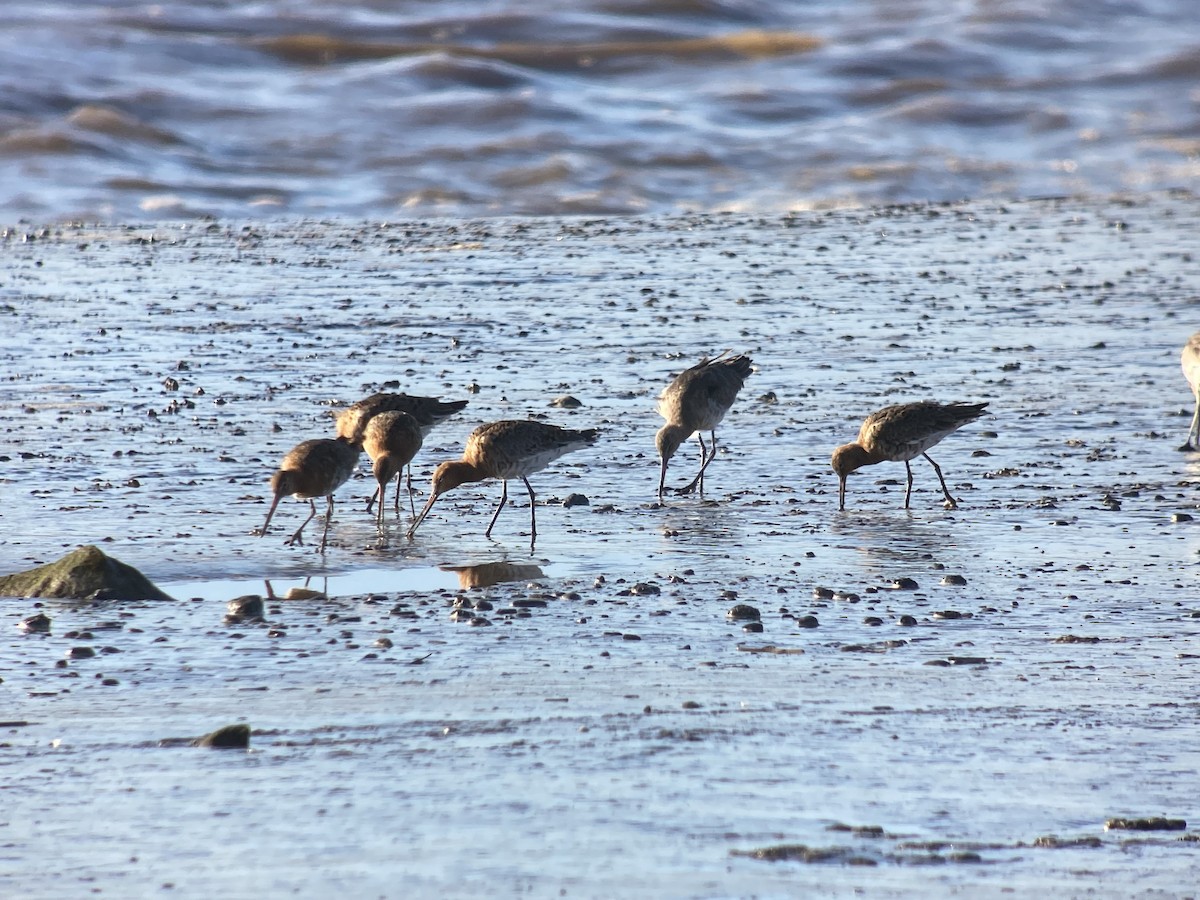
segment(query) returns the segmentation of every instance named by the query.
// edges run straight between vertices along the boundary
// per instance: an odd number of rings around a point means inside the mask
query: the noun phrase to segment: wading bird
[[[862,467],[886,461],[904,461],[908,473],[904,507],[909,509],[913,478],[909,461],[919,455],[924,456],[932,465],[939,479],[947,508],[956,508],[957,504],[947,487],[940,468],[926,451],[963,426],[979,418],[985,411],[987,403],[972,404],[958,403],[947,404],[925,401],[890,406],[873,413],[863,422],[856,442],[837,447],[832,456],[832,466],[839,479],[839,509],[844,509],[846,478],[852,472]]]
[[[502,498],[484,535],[488,538],[507,499],[507,480],[519,477],[524,483],[530,498],[531,522],[531,548],[536,538],[536,501],[528,476],[540,470],[567,453],[594,444],[599,432],[595,429],[573,430],[531,420],[509,420],[484,424],[469,435],[461,460],[442,462],[434,472],[430,498],[408,532],[410,538],[442,494],[462,484],[494,478],[502,479]]]
[[[1195,405],[1194,412],[1186,441],[1179,449],[1184,451],[1193,450],[1200,450],[1200,332],[1195,332],[1183,348],[1181,359],[1182,370],[1195,396]]]
[[[706,358],[679,374],[663,391],[658,401],[657,410],[667,423],[656,434],[656,447],[661,459],[658,495],[662,500],[669,460],[692,434],[696,434],[701,448],[700,466],[696,478],[677,492],[684,494],[697,489],[703,494],[703,477],[717,450],[715,428],[723,419],[752,370],[752,360],[744,354],[728,358],[718,357],[712,360]],[[707,448],[702,436],[705,431],[710,432],[711,446]]]
[[[417,420],[407,412],[389,411],[374,416],[369,419],[363,432],[363,448],[371,459],[373,472],[379,487],[366,506],[369,512],[377,497],[379,503],[376,520],[382,525],[384,517],[384,504],[387,484],[395,477],[396,485],[394,508],[398,514],[402,473],[422,446],[423,436]],[[415,517],[415,505],[409,489],[410,507]]]
[[[289,495],[309,500],[311,513],[286,543],[290,545],[296,543],[303,544],[302,531],[316,515],[315,498],[324,496],[329,499],[319,552],[324,554],[333,508],[333,493],[349,479],[357,464],[361,450],[360,446],[341,438],[308,440],[299,444],[286,454],[270,482],[274,497],[265,521],[259,532],[260,537],[266,534],[271,519],[282,497]]]

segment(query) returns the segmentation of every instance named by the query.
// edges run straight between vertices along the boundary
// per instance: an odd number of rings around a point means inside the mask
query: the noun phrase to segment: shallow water
[[[1193,885],[1197,843],[1103,831],[1105,819],[1125,814],[1193,819],[1200,531],[1172,515],[1197,511],[1200,456],[1178,452],[1192,409],[1177,354],[1195,325],[1197,199],[1183,194],[1122,200],[916,206],[808,216],[624,219],[13,230],[1,246],[5,448],[0,453],[0,572],[28,568],[90,541],[164,585],[179,603],[95,606],[47,601],[53,635],[25,636],[10,626],[36,610],[35,601],[0,600],[5,802],[0,827],[0,888],[27,896],[148,893],[169,882],[177,894],[466,895],[480,892],[651,896],[1021,894],[1179,896]],[[405,511],[380,533],[362,506],[372,487],[365,474],[339,493],[328,553],[282,545],[308,508],[289,498],[262,539],[269,472],[292,444],[331,432],[334,410],[394,380],[402,390],[471,400],[466,412],[432,432],[416,462],[419,489],[479,421],[530,415],[604,431],[602,442],[537,474],[539,541],[529,549],[527,501],[517,486],[489,541],[482,534],[500,491],[491,483],[447,493],[410,544]],[[723,426],[705,497],[655,502],[654,398],[674,371],[725,347],[752,355],[757,367]],[[990,400],[990,414],[933,450],[962,508],[944,511],[933,473],[919,460],[912,510],[901,510],[904,470],[886,464],[853,476],[842,514],[828,456],[879,405],[919,398]],[[249,755],[157,746],[242,718],[255,728]],[[768,862],[730,854],[783,843],[837,850],[833,863]],[[269,589],[269,627],[223,624],[224,600]],[[470,589],[449,569],[509,562],[520,579]],[[457,596],[491,601],[490,628],[450,619]],[[748,634],[725,614],[738,601],[760,608],[764,632]],[[1043,849],[1030,844],[1044,835],[1100,838],[1096,848]],[[671,483],[688,481],[698,460],[694,443],[671,462]],[[882,827],[881,838],[827,830],[834,824]],[[98,657],[54,665],[76,645],[94,646]],[[853,592],[858,598],[815,599],[816,586]],[[576,411],[549,406],[562,393],[583,401]],[[588,495],[590,506],[557,505],[570,492]],[[982,861],[945,861],[954,850],[977,852]],[[300,586],[329,596],[285,599]]]
[[[145,4],[48,0],[9,9],[0,36],[0,209],[36,220],[127,221],[200,216],[590,214],[729,210],[754,212],[990,196],[1018,197],[1197,187],[1200,154],[1194,88],[1200,70],[1193,0],[1115,0],[1103,3],[959,2],[852,0],[684,0],[485,3],[444,0],[436,4],[365,0],[216,3],[200,0]]]

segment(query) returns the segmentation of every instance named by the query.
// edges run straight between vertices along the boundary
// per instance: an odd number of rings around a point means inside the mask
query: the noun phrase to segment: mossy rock
[[[25,571],[0,577],[0,596],[120,600],[173,600],[136,569],[105,554],[94,545],[84,545],[54,562]]]

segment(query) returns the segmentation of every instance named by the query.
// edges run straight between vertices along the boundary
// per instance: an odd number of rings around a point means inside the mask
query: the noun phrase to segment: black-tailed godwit
[[[377,498],[379,502],[377,517],[379,524],[383,523],[386,488],[392,477],[396,477],[396,486],[394,508],[398,513],[402,472],[421,448],[423,440],[422,431],[416,419],[410,414],[400,411],[388,411],[372,416],[367,422],[363,434],[363,448],[372,461],[373,472],[378,485],[377,491],[368,504],[368,512]],[[411,511],[415,517],[415,506],[410,488],[409,494]]]
[[[413,417],[420,428],[424,438],[431,429],[446,419],[462,411],[469,401],[443,401],[437,398],[408,395],[401,393],[376,393],[353,404],[338,415],[336,422],[336,434],[353,442],[362,443],[366,425],[372,417],[385,412],[404,412]]]
[[[723,419],[752,370],[752,360],[744,354],[728,358],[703,359],[677,376],[662,392],[657,407],[659,414],[668,422],[656,434],[656,447],[661,458],[660,481],[657,495],[662,499],[669,460],[685,440],[696,433],[701,449],[700,469],[691,483],[679,489],[678,493],[689,493],[698,488],[702,494],[704,472],[716,454],[715,428]],[[710,432],[711,447],[706,447],[703,437],[705,431]]]
[[[438,398],[394,393],[376,393],[353,404],[339,414],[336,420],[336,434],[356,443],[362,443],[366,427],[371,418],[385,412],[405,412],[412,416],[420,427],[423,439],[437,425],[461,411],[468,405],[468,400],[444,401]],[[407,467],[407,485],[411,496],[412,490],[411,463]]]
[[[971,404],[959,403],[946,404],[927,401],[890,406],[873,413],[863,422],[856,442],[837,447],[832,456],[832,466],[839,479],[839,509],[844,509],[846,478],[852,472],[862,467],[886,461],[904,461],[908,473],[904,507],[909,509],[913,478],[909,461],[919,455],[924,456],[932,465],[939,479],[947,508],[956,508],[957,504],[947,487],[940,468],[926,451],[963,426],[974,421],[984,413],[988,403]]]
[[[1195,396],[1195,407],[1187,439],[1180,450],[1200,450],[1200,332],[1195,332],[1183,348],[1181,359],[1182,370]]]
[[[540,470],[567,453],[593,444],[599,435],[596,429],[573,430],[531,420],[510,420],[484,424],[469,435],[461,460],[444,462],[434,471],[430,498],[408,532],[411,538],[440,495],[462,484],[493,478],[502,479],[502,498],[484,535],[488,538],[507,499],[507,480],[520,477],[526,488],[530,499],[531,519],[531,547],[536,539],[536,499],[527,477]]]
[[[315,498],[323,496],[329,498],[323,533],[319,552],[324,554],[333,508],[333,493],[353,475],[361,450],[360,446],[342,438],[308,440],[299,444],[286,454],[270,482],[274,498],[259,535],[265,535],[272,517],[282,497],[289,495],[309,500],[311,513],[286,543],[302,543],[302,531],[316,515]]]

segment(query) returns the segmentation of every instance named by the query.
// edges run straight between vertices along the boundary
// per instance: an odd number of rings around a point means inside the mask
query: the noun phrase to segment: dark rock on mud
[[[258,595],[244,595],[228,601],[225,621],[232,624],[255,620],[260,620],[264,617],[265,609],[264,598]]]
[[[563,508],[571,508],[577,506],[586,506],[590,505],[589,499],[586,495],[579,493],[571,493],[562,502]]]
[[[738,604],[727,610],[727,617],[732,620],[757,620],[761,618],[760,611],[755,607],[745,604]]]
[[[1037,838],[1033,841],[1032,846],[1040,848],[1056,849],[1073,848],[1099,848],[1103,846],[1103,841],[1098,837],[1093,835],[1070,839],[1064,839],[1054,835],[1045,835]]]
[[[40,633],[44,634],[50,632],[52,620],[43,613],[38,613],[22,620],[18,623],[18,627],[23,631],[27,633]]]
[[[1149,817],[1145,818],[1115,818],[1105,821],[1105,830],[1168,831],[1185,830],[1187,826],[1186,820],[1180,819],[1171,819],[1163,817]]]
[[[195,746],[217,749],[249,749],[251,726],[242,723],[222,727],[193,741]]]
[[[797,619],[797,624],[799,628],[817,628],[819,624],[817,617],[812,615],[807,615]]]
[[[29,570],[0,577],[0,596],[48,597],[78,599],[92,599],[98,595],[107,600],[169,600],[173,599],[156,587],[136,569],[108,556],[93,545],[84,545],[54,562]]]

